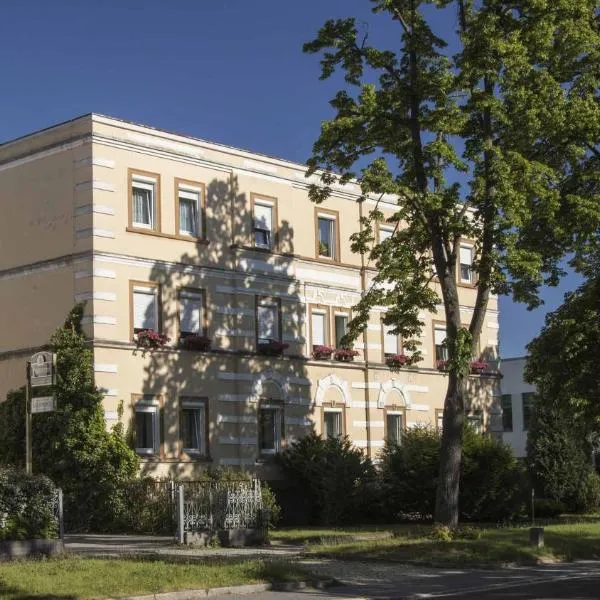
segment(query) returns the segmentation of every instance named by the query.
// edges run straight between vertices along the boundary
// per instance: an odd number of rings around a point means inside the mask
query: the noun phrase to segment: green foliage
[[[556,500],[543,498],[534,498],[534,518],[552,518],[560,516],[568,511],[567,505],[562,502]]]
[[[480,435],[473,428],[466,426],[463,435],[464,440],[460,494],[461,518],[476,521],[489,521],[494,522],[513,517],[521,511],[525,486],[523,470],[513,456],[509,447],[487,436]],[[416,514],[422,519],[430,519],[434,511],[441,441],[438,432],[429,427],[415,427],[406,432],[400,445],[387,446],[382,453],[382,475],[386,512],[390,520],[402,515]]]
[[[7,394],[6,400],[0,402],[0,465],[8,466],[12,466],[16,468],[25,468],[25,387],[20,389],[11,391]]]
[[[57,411],[35,415],[32,420],[33,460],[33,472],[47,474],[64,492],[65,520],[70,530],[83,529],[104,530],[123,509],[123,483],[137,476],[139,462],[135,453],[126,443],[119,429],[110,432],[106,430],[102,401],[103,395],[94,384],[93,353],[81,330],[82,304],[74,307],[63,326],[53,334],[50,346],[57,356],[57,381],[54,391],[57,401]],[[11,456],[18,456],[24,446],[23,438],[10,434],[10,430],[24,432],[21,424],[22,414],[14,407],[1,426],[3,433],[0,438],[11,446]],[[20,403],[19,391],[11,394],[12,402]]]
[[[0,540],[50,539],[57,536],[57,524],[54,514],[54,503],[56,492],[56,487],[50,479],[41,475],[28,475],[23,472],[10,469],[0,469]]]
[[[600,508],[600,475],[594,470],[589,470],[580,484],[575,500],[574,507],[576,511],[584,513],[597,512]]]
[[[372,493],[376,473],[371,462],[359,449],[355,448],[347,437],[324,439],[313,432],[307,436],[299,440],[282,452],[277,461],[292,488],[303,498],[308,510],[312,524],[334,524],[361,521],[374,510]]]
[[[273,491],[267,482],[263,482],[261,486],[261,492],[263,507],[264,509],[268,510],[269,516],[269,528],[274,528],[279,522],[281,518],[281,508]]]
[[[586,440],[581,424],[565,406],[558,402],[538,396],[535,401],[527,442],[527,462],[536,494],[543,498],[549,499],[564,503],[572,511],[582,510],[584,506],[593,505],[594,487],[594,471],[591,462],[591,445]],[[586,492],[588,483],[589,483],[589,497]]]

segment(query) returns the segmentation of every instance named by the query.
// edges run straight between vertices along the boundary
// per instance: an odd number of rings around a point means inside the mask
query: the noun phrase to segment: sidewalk
[[[125,555],[155,555],[173,558],[204,558],[208,557],[265,558],[290,558],[297,557],[303,554],[304,550],[302,546],[294,545],[280,545],[261,547],[231,548],[208,548],[189,546],[178,546],[173,536],[91,534],[70,534],[65,536],[65,549],[69,552],[81,555],[103,557],[113,557]]]

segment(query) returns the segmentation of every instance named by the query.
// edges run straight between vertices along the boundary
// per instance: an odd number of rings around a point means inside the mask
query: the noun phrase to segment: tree
[[[431,282],[437,280],[446,317],[449,369],[435,514],[435,521],[456,527],[458,520],[459,477],[468,364],[482,329],[490,293],[509,294],[532,307],[538,306],[540,284],[557,284],[561,275],[560,260],[567,251],[574,251],[576,260],[583,245],[597,234],[600,212],[594,191],[600,134],[600,106],[598,99],[600,52],[597,0],[370,0],[373,12],[388,18],[398,31],[398,50],[387,50],[370,44],[370,30],[360,29],[355,17],[327,21],[314,40],[304,45],[305,53],[322,53],[321,79],[342,71],[346,86],[330,101],[336,116],[323,123],[308,164],[308,176],[316,174],[320,180],[309,188],[310,197],[317,204],[327,199],[335,185],[355,180],[361,187],[361,215],[359,229],[351,237],[353,251],[374,262],[377,272],[370,287],[356,307],[347,342],[355,339],[367,324],[371,306],[387,305],[386,321],[415,348],[422,323],[417,315],[422,310],[434,310],[440,298]],[[460,241],[465,238],[476,241],[477,296],[469,326],[461,322],[456,276]],[[369,210],[362,200],[385,195],[397,199],[393,236],[377,245],[374,234],[376,223],[384,220],[379,206]],[[459,32],[434,32],[432,14],[437,12],[443,21],[453,17],[452,9],[458,14]]]
[[[64,325],[55,332],[51,340],[51,347],[57,356],[57,381],[52,392],[56,397],[57,411],[35,415],[33,422],[33,471],[49,476],[64,492],[65,518],[71,528],[101,530],[112,524],[122,507],[123,483],[137,476],[139,461],[134,451],[126,444],[121,425],[107,432],[104,416],[103,395],[94,384],[93,351],[87,344],[81,328],[83,305],[79,303],[70,313]],[[7,447],[8,456],[19,457],[24,456],[24,394],[21,390],[10,394],[2,410],[7,419],[0,424],[2,431],[0,442]],[[16,436],[10,432],[20,432]]]

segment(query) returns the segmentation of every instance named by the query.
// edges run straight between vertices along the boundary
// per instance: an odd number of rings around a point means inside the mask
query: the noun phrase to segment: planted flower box
[[[168,336],[153,329],[144,329],[136,332],[134,336],[134,340],[138,348],[145,350],[153,350],[164,347],[170,340]]]
[[[330,359],[335,349],[331,346],[321,345],[313,345],[313,358],[316,360],[326,360]]]
[[[355,356],[358,356],[359,352],[355,350],[346,348],[337,348],[334,352],[334,360],[344,362],[349,362],[353,361]]]
[[[257,345],[257,349],[258,353],[267,356],[278,356],[283,354],[283,351],[289,347],[289,344],[280,342],[275,340],[259,340]]]
[[[212,341],[209,337],[203,335],[195,334],[182,334],[180,338],[180,345],[183,349],[190,350],[201,351],[201,352],[210,350]]]
[[[404,366],[410,364],[410,357],[404,354],[391,354],[387,355],[385,361],[388,367],[393,370],[395,369],[398,370]]]
[[[473,374],[481,374],[488,370],[489,364],[484,361],[480,360],[476,360],[469,363],[470,371]]]
[[[438,371],[443,372],[447,372],[449,369],[449,361],[445,360],[438,360],[436,363],[436,367]]]

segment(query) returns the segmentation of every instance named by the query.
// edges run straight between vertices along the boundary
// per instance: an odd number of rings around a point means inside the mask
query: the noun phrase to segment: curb
[[[234,594],[245,595],[268,591],[274,591],[289,592],[309,588],[322,589],[343,584],[334,579],[318,580],[296,581],[290,582],[276,582],[261,584],[252,584],[203,589],[168,592],[122,598],[120,600],[195,600],[202,598]]]

